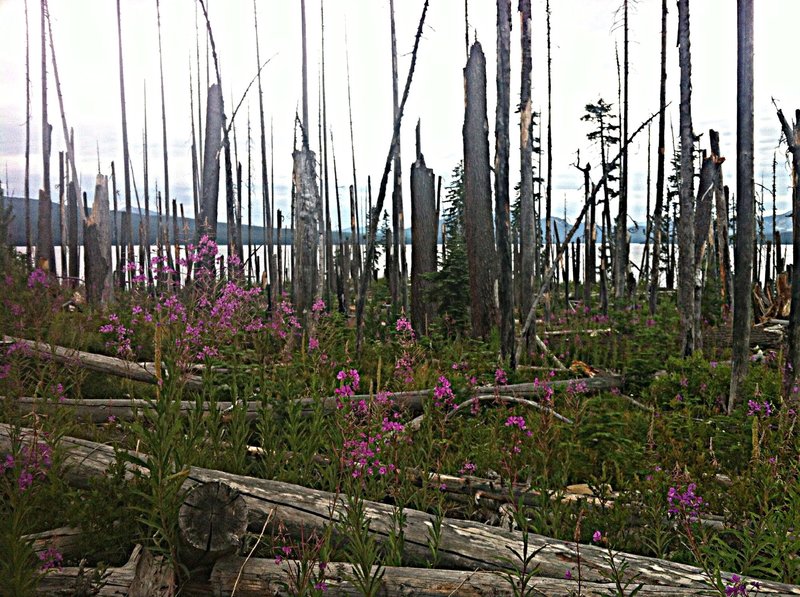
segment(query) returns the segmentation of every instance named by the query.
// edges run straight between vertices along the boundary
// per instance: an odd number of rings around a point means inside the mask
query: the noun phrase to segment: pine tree
[[[469,294],[467,290],[469,283],[469,274],[467,260],[464,217],[464,195],[463,162],[459,163],[452,171],[451,182],[447,188],[445,201],[447,206],[444,211],[442,220],[444,225],[444,251],[441,258],[439,271],[434,275],[430,299],[442,305],[442,316],[447,320],[452,322],[458,331],[466,330],[469,320]]]

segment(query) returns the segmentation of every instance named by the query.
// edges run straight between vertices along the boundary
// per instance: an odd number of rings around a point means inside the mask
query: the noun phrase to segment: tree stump
[[[246,532],[248,516],[248,508],[242,495],[228,484],[215,481],[201,484],[191,489],[179,511],[179,523],[181,534],[182,559],[189,565],[199,566],[212,563],[221,556],[234,553],[238,548]]]

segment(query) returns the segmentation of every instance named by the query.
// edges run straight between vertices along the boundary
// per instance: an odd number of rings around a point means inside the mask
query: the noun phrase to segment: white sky
[[[375,197],[390,141],[392,108],[388,0],[326,0],[326,56],[329,123],[334,135],[342,200],[352,179],[347,101],[344,36],[348,30],[358,182],[362,191],[370,174]],[[577,150],[594,165],[593,179],[599,178],[599,156],[586,139],[589,126],[580,121],[585,105],[601,97],[617,105],[617,80],[614,49],[623,40],[615,12],[622,0],[552,0],[553,62],[554,213],[562,216],[565,199],[570,220],[582,207],[582,174],[572,167]],[[102,172],[109,174],[111,161],[122,162],[116,19],[114,0],[49,0],[67,121],[75,130],[77,159],[83,190],[92,189],[99,147]],[[414,124],[421,118],[423,149],[428,166],[446,179],[462,154],[464,35],[464,0],[432,0],[403,125],[403,175],[406,212],[410,215],[409,174],[414,152]],[[735,0],[693,0],[692,9],[693,111],[695,132],[703,133],[702,146],[707,149],[709,126],[720,131],[726,183],[735,191],[736,7]],[[261,60],[273,57],[262,73],[267,124],[273,120],[277,207],[288,215],[294,114],[300,105],[300,4],[298,0],[258,0]],[[757,0],[755,10],[756,182],[771,183],[771,160],[781,131],[769,98],[773,95],[790,118],[800,103],[800,88],[787,66],[796,52],[793,24],[800,19],[798,0]],[[141,197],[144,85],[146,80],[151,188],[163,186],[158,50],[155,0],[122,0],[124,57],[129,140],[134,176]],[[189,83],[190,62],[197,96],[194,0],[161,0],[171,194],[191,210]],[[9,194],[22,195],[24,164],[25,78],[25,39],[24,0],[0,0],[0,174]],[[257,69],[252,0],[210,0],[210,15],[221,64],[226,113],[230,113]],[[638,0],[631,11],[631,130],[658,108],[661,0]],[[29,0],[32,93],[31,194],[41,185],[41,118],[39,5]],[[490,0],[470,0],[470,28],[482,44],[488,63],[490,148],[494,148],[495,3]],[[239,160],[247,173],[247,109],[252,121],[254,223],[260,222],[260,196],[258,106],[255,84],[236,119]],[[310,126],[312,149],[318,146],[317,125],[320,0],[307,0],[309,45]],[[546,117],[545,0],[534,0],[534,107]],[[423,0],[395,0],[402,91]],[[647,139],[646,132],[636,140],[631,158],[631,216],[641,223],[644,215]],[[668,112],[678,134],[677,7],[670,0]],[[53,132],[52,173],[57,173],[57,152],[64,147],[54,82],[51,74],[48,103]],[[512,35],[512,113],[519,95],[519,19],[515,12]],[[779,152],[779,210],[791,206],[788,172],[783,151]],[[519,179],[518,151],[512,151],[512,189]],[[518,144],[518,117],[511,113],[512,148]],[[205,43],[201,36],[201,78],[205,89]],[[672,146],[668,119],[668,156]]]

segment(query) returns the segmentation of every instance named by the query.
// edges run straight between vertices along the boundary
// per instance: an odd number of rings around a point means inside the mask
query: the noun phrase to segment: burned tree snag
[[[319,193],[316,182],[316,156],[305,143],[302,149],[294,151],[293,156],[294,161],[293,180],[296,189],[293,255],[293,302],[298,314],[309,314],[317,291],[318,262],[318,211]]]
[[[535,271],[535,256],[538,230],[535,225],[533,190],[532,157],[533,150],[532,127],[531,80],[532,68],[531,25],[531,0],[520,0],[519,7],[521,27],[521,37],[522,57],[520,99],[519,109],[520,113],[520,229],[520,250],[521,254],[520,273],[521,278],[520,303],[521,314],[526,314],[530,309]]]
[[[690,356],[695,348],[694,301],[695,274],[694,255],[694,169],[693,165],[694,149],[694,135],[692,127],[691,104],[691,64],[689,14],[689,0],[678,0],[679,24],[678,38],[679,48],[680,78],[680,216],[678,227],[680,284],[678,290],[678,307],[681,325],[681,355]]]
[[[656,200],[654,212],[653,231],[652,266],[650,272],[649,299],[649,308],[651,315],[655,314],[657,303],[657,295],[660,277],[660,262],[662,227],[662,216],[664,205],[665,159],[665,128],[666,86],[667,72],[666,68],[667,32],[667,0],[662,0],[661,45],[660,110],[658,128],[658,156],[656,186]]]
[[[511,4],[510,0],[497,0],[497,97],[495,139],[495,220],[497,248],[499,261],[499,293],[501,349],[502,358],[510,358],[510,366],[513,370],[516,366],[514,347],[515,336],[514,325],[512,274],[512,260],[510,238],[509,157],[510,151],[509,119],[510,109],[510,84]]]
[[[800,213],[800,110],[795,110],[795,121],[791,127],[779,108],[777,114],[792,157],[792,210],[794,215],[792,232],[793,238],[793,257],[799,260],[793,263],[800,263],[800,217],[796,216]],[[800,275],[795,265],[791,288],[791,307],[789,325],[787,362],[784,384],[784,397],[797,396],[791,391],[800,378],[798,371],[800,367]],[[733,394],[729,403],[729,412],[733,407]],[[735,291],[739,288],[735,285]],[[738,294],[734,296],[738,299]]]
[[[737,178],[736,249],[734,253],[734,286],[732,365],[731,384],[727,407],[728,414],[732,413],[746,375],[749,363],[749,347],[752,313],[751,295],[752,289],[752,249],[754,238],[754,127],[753,100],[754,96],[753,75],[753,0],[738,0],[737,53]],[[792,309],[790,317],[788,364],[789,377],[796,379],[796,366],[800,359],[800,296],[800,279],[795,275],[792,284]],[[796,181],[797,167],[800,163],[800,154],[793,151],[794,177],[793,207],[795,214],[800,213]],[[798,129],[792,134],[780,110],[778,114],[790,147],[796,147]],[[795,217],[793,226],[794,234],[794,256],[800,260],[800,245],[797,241],[800,230],[800,218]]]
[[[96,180],[95,193],[91,216],[86,221],[85,236],[85,272],[88,303],[94,305],[105,304],[111,300],[113,295],[112,261],[111,256],[111,233],[108,188],[108,178],[98,173]]]
[[[47,10],[47,0],[41,0],[41,55],[42,77],[42,146],[43,168],[43,184],[39,194],[38,215],[38,234],[36,256],[36,263],[38,268],[55,273],[55,263],[51,224],[52,215],[51,210],[50,167],[51,141],[52,127],[48,121],[47,99],[46,38],[45,22]]]
[[[197,238],[207,235],[211,240],[216,240],[217,234],[217,218],[219,183],[219,156],[222,145],[222,97],[220,88],[216,83],[209,87],[207,99],[206,116],[202,179],[202,193],[197,221]]]
[[[432,169],[426,167],[420,144],[420,126],[418,122],[417,127],[417,158],[411,169],[412,233],[411,308],[411,320],[413,328],[420,334],[426,334],[428,326],[436,314],[435,306],[427,291],[431,283],[425,276],[436,271],[437,259],[437,238],[438,218],[436,212],[436,205],[434,181],[435,177]]]
[[[488,338],[496,319],[494,293],[496,255],[492,221],[486,90],[486,61],[480,42],[474,42],[471,48],[470,56],[464,71],[466,99],[465,104],[465,118],[463,128],[465,204],[465,231],[469,271],[472,336],[476,338]]]

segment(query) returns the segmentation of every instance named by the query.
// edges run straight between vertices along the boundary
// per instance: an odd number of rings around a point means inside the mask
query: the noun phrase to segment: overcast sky
[[[325,17],[328,112],[343,200],[353,179],[347,103],[345,34],[349,41],[356,163],[361,195],[371,174],[375,196],[391,138],[392,112],[388,0],[327,0]],[[565,202],[570,219],[581,209],[583,176],[573,166],[576,151],[594,164],[593,179],[599,178],[599,154],[585,138],[590,126],[580,120],[586,104],[601,97],[617,106],[616,44],[623,44],[618,10],[621,0],[552,0],[553,126],[554,214],[562,216]],[[116,15],[114,0],[49,0],[67,122],[75,130],[77,161],[83,189],[92,189],[99,147],[101,172],[109,174],[111,161],[122,162]],[[431,0],[403,127],[402,143],[405,208],[410,213],[408,183],[414,148],[414,124],[421,118],[423,151],[428,165],[446,180],[462,154],[463,74],[465,60],[464,0]],[[735,190],[736,0],[694,0],[691,7],[694,127],[707,149],[709,127],[720,130],[725,182]],[[296,0],[257,0],[261,60],[272,59],[262,72],[267,126],[274,125],[274,147],[267,136],[267,152],[274,157],[277,206],[288,215],[294,116],[300,105],[300,2]],[[781,133],[770,98],[774,96],[789,117],[800,104],[800,87],[787,67],[796,54],[794,24],[800,20],[800,3],[796,0],[757,0],[755,14],[756,182],[771,183],[771,161]],[[144,110],[147,106],[150,186],[163,188],[160,91],[155,0],[121,0],[129,142],[134,176],[141,197]],[[161,0],[161,11],[171,196],[191,207],[191,124],[189,106],[189,69],[198,95],[194,0]],[[9,194],[21,196],[23,187],[25,128],[25,0],[0,0],[0,90],[0,174]],[[257,70],[252,0],[210,0],[210,16],[221,64],[225,109],[229,115]],[[631,0],[631,130],[658,108],[661,0]],[[29,0],[32,96],[31,189],[41,186],[41,64],[38,2]],[[469,0],[470,37],[482,42],[488,65],[490,148],[494,155],[495,3],[490,0]],[[258,98],[254,85],[235,119],[238,156],[247,177],[247,118],[250,113],[253,168],[254,221],[260,222]],[[317,149],[320,0],[307,0],[311,148]],[[534,107],[546,117],[545,0],[534,0]],[[395,0],[402,90],[423,0]],[[644,221],[647,136],[645,131],[632,146],[630,208],[632,219]],[[669,1],[668,155],[671,151],[670,122],[678,131],[677,7]],[[57,153],[64,145],[52,71],[47,105],[53,129],[52,172],[57,173]],[[512,35],[512,111],[519,98],[519,19],[515,13]],[[783,148],[779,152],[778,206],[785,211],[790,205],[788,169]],[[200,36],[200,72],[203,101],[207,87],[204,38]],[[519,179],[518,151],[512,151],[512,189]],[[518,144],[518,117],[512,113],[512,148]]]

